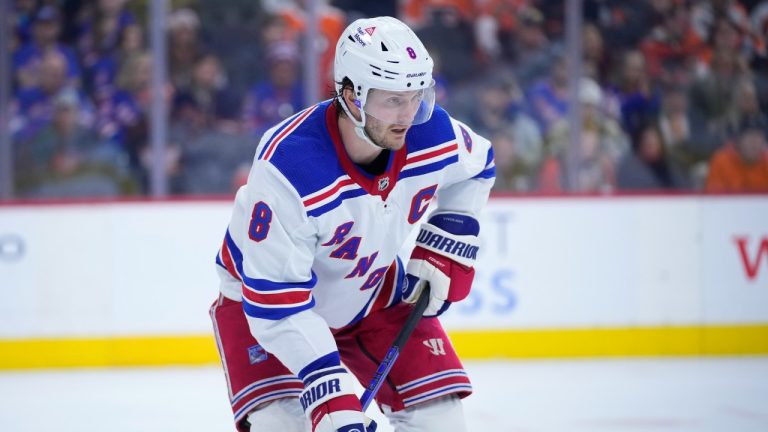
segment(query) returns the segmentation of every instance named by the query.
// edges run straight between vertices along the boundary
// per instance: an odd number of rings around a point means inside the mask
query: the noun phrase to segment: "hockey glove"
[[[312,425],[312,432],[375,432],[377,425],[362,412],[361,404],[353,390],[353,378],[343,367],[338,366],[317,370],[303,377],[306,387],[300,397],[300,402]]]
[[[418,298],[425,281],[429,281],[431,289],[430,302],[423,316],[438,316],[448,309],[451,303],[462,300],[468,296],[474,276],[474,263],[479,247],[479,224],[477,220],[465,215],[449,213],[433,215],[427,223],[423,224],[416,240],[416,245],[406,269],[407,282],[403,294],[403,301],[414,304]]]

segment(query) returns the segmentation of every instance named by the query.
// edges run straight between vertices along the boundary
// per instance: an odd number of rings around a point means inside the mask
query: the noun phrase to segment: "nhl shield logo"
[[[390,181],[389,177],[383,177],[378,180],[378,189],[379,191],[383,191],[387,189],[389,187]]]

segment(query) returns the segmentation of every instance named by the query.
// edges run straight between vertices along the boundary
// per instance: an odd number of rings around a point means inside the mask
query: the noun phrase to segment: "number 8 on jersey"
[[[267,237],[269,231],[272,218],[272,210],[267,204],[262,201],[260,201],[254,205],[251,220],[249,226],[249,235],[250,239],[259,242],[263,240]]]

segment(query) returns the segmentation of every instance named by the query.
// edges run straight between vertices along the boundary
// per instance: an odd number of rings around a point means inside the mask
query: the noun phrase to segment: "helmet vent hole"
[[[373,71],[372,70],[372,74],[376,76],[381,77],[382,75],[380,73]]]
[[[389,51],[388,50],[388,48],[383,44],[385,43],[381,42],[381,50],[385,52]]]
[[[420,81],[422,82],[419,84],[423,86],[425,82],[424,81]]]
[[[407,87],[411,87],[412,84],[409,82],[407,83]]]
[[[355,41],[355,39],[350,35],[349,34],[348,38],[350,41],[354,43]]]

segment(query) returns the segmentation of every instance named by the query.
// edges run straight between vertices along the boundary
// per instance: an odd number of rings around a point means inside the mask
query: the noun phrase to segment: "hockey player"
[[[434,104],[433,61],[418,38],[406,25],[391,16],[357,20],[347,27],[337,44],[335,58],[336,98],[309,107],[267,131],[260,140],[247,184],[237,192],[233,213],[217,258],[221,295],[210,309],[237,429],[242,432],[372,432],[377,426],[365,416],[353,391],[354,378],[366,386],[409,313],[425,281],[432,287],[429,306],[375,399],[397,431],[465,431],[460,399],[472,393],[469,379],[436,316],[468,295],[474,274],[473,265],[479,247],[477,214],[486,201],[495,176],[491,144]],[[416,245],[405,264],[396,256],[411,232],[418,229]],[[422,221],[430,204],[436,206],[427,221]]]

